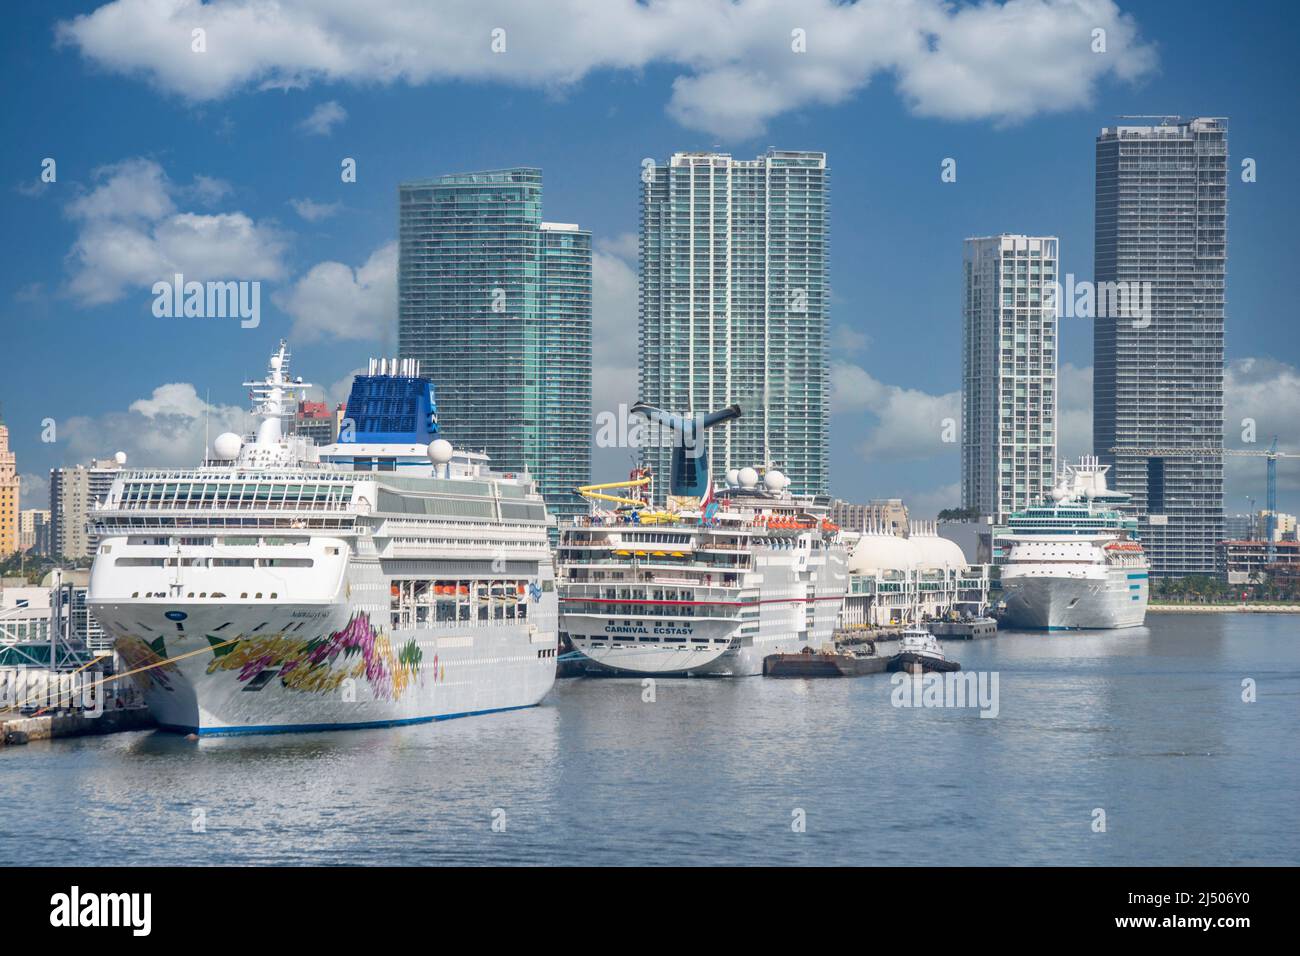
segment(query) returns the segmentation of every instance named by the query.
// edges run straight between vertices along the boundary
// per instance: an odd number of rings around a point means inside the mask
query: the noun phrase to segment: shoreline
[[[1186,612],[1193,613],[1269,613],[1292,614],[1300,613],[1300,604],[1271,605],[1266,604],[1164,604],[1148,603],[1147,612],[1176,613]]]

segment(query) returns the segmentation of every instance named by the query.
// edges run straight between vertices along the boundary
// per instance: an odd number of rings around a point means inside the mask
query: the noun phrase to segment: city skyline
[[[325,386],[312,397],[339,401],[352,370],[395,348],[396,224],[392,194],[398,182],[433,171],[530,165],[547,171],[548,209],[593,231],[596,411],[616,408],[635,372],[636,185],[628,180],[644,158],[716,146],[749,157],[772,145],[825,151],[837,171],[832,249],[830,493],[850,500],[902,496],[919,517],[959,504],[959,444],[943,444],[937,422],[959,415],[960,273],[941,264],[960,238],[1009,230],[1062,237],[1061,273],[1092,278],[1092,140],[1123,114],[1167,111],[1232,117],[1233,261],[1226,348],[1228,440],[1240,444],[1239,420],[1254,417],[1261,442],[1277,431],[1283,448],[1295,449],[1296,356],[1285,335],[1285,210],[1296,206],[1297,189],[1280,170],[1296,133],[1276,121],[1277,80],[1263,81],[1259,38],[1251,56],[1242,49],[1245,27],[1227,22],[1212,42],[1155,7],[1139,10],[1124,47],[1113,32],[1109,63],[1146,62],[1135,80],[1110,72],[1080,72],[1083,95],[1052,108],[1038,101],[1013,120],[974,104],[945,113],[904,97],[886,78],[854,87],[834,102],[799,101],[762,117],[761,130],[706,129],[712,119],[666,107],[679,67],[655,61],[635,84],[615,69],[607,82],[578,81],[555,99],[482,74],[472,82],[414,81],[371,90],[346,79],[310,80],[280,97],[238,84],[188,99],[183,80],[161,72],[150,82],[116,70],[95,38],[57,26],[97,6],[85,3],[49,13],[22,13],[7,43],[25,52],[6,61],[12,78],[37,68],[50,80],[41,109],[23,101],[7,117],[6,216],[26,229],[2,268],[6,293],[5,407],[20,470],[36,486],[22,507],[47,501],[40,484],[49,468],[127,451],[133,463],[191,463],[197,459],[206,417],[214,432],[244,421],[243,397],[228,385],[254,370],[267,342],[287,334],[300,372]],[[250,330],[219,322],[156,319],[147,282],[105,253],[104,237],[121,232],[164,258],[185,221],[229,229],[232,267],[263,283],[261,326]],[[1060,333],[1060,456],[1091,451],[1092,322],[1068,319]],[[1245,511],[1247,494],[1263,497],[1263,462],[1228,459],[1225,511]],[[1296,512],[1300,476],[1285,461],[1278,467],[1280,509]],[[593,478],[622,478],[629,455],[595,449]],[[396,121],[432,103],[440,110],[435,134]],[[1221,45],[1225,70],[1210,79],[1195,67],[1211,42]],[[1245,184],[1238,174],[1244,157],[1260,161],[1259,181]],[[356,183],[340,182],[339,162],[350,155],[359,162]],[[56,183],[39,182],[44,157],[59,161]],[[52,111],[70,118],[57,134],[39,117]],[[809,22],[809,57],[819,55],[817,22]],[[60,426],[54,443],[40,440],[46,418]],[[945,158],[956,159],[956,182],[940,179]],[[1014,163],[1034,149],[1049,163]],[[52,350],[53,342],[79,342],[85,350]]]

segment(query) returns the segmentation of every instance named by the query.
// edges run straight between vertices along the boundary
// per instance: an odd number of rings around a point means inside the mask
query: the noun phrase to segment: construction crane
[[[1278,450],[1278,436],[1274,435],[1269,448],[1260,450],[1217,448],[1146,448],[1112,447],[1108,450],[1110,454],[1152,458],[1237,456],[1242,457],[1263,457],[1267,459],[1266,483],[1267,535],[1268,561],[1273,561],[1277,506],[1276,495],[1276,463],[1278,458],[1300,458],[1300,453],[1283,452]]]

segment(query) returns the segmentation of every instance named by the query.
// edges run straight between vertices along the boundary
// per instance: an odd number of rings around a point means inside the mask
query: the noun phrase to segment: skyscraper
[[[80,465],[50,469],[50,544],[54,554],[70,560],[79,560],[93,557],[99,540],[88,526],[94,505],[105,500],[122,465],[115,458],[94,460],[87,466]]]
[[[435,386],[441,432],[456,445],[489,453],[497,470],[532,472],[551,511],[561,518],[586,513],[587,505],[573,490],[590,480],[592,327],[591,320],[591,233],[574,225],[541,221],[542,181],[539,169],[519,168],[451,175],[400,184],[399,349],[401,356],[420,360],[422,372]]]
[[[1094,450],[1112,469],[1112,487],[1132,495],[1141,535],[1156,576],[1215,573],[1215,543],[1223,537],[1223,377],[1227,207],[1227,119],[1163,117],[1103,129],[1096,142],[1095,259],[1098,304],[1094,341]],[[1102,292],[1111,284],[1146,301],[1139,315],[1101,308]]]
[[[16,457],[9,447],[9,435],[7,426],[0,422],[0,560],[18,551],[19,542],[20,481],[16,468]]]
[[[1058,238],[1003,234],[964,241],[962,404],[962,506],[1002,522],[1010,513],[1041,501],[1053,486],[1057,446],[1057,312],[1053,286],[1058,280]]]
[[[742,418],[704,433],[714,476],[729,469],[775,462],[791,480],[793,491],[826,494],[828,478],[828,174],[825,153],[771,150],[755,160],[737,160],[724,153],[675,153],[665,165],[643,166],[641,187],[640,262],[639,399],[674,412],[705,413],[737,402],[742,408]],[[656,471],[656,498],[664,499],[671,456],[667,447],[643,448],[643,458]]]

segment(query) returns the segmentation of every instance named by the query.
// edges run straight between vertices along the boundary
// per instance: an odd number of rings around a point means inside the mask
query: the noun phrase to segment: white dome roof
[[[849,558],[848,566],[850,573],[863,573],[867,574],[895,570],[912,570],[916,565],[916,554],[912,540],[888,533],[864,533],[858,541]]]
[[[968,563],[960,547],[954,541],[931,534],[920,534],[910,538],[916,553],[917,566],[923,569],[948,568],[967,568]]]

